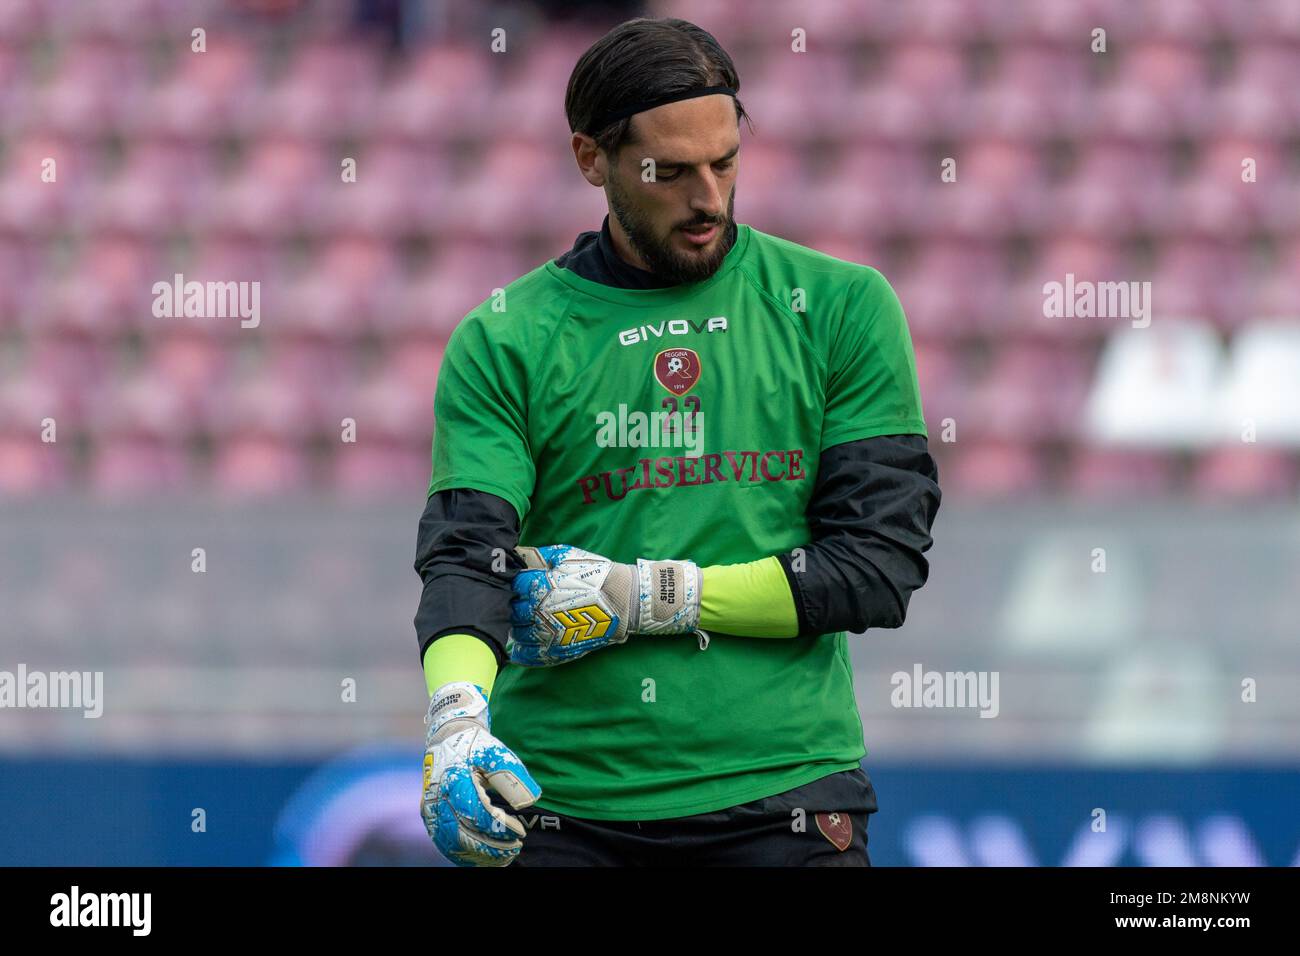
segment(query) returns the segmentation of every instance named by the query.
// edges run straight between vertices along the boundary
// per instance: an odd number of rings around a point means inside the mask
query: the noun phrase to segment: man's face
[[[633,250],[653,273],[668,281],[686,283],[704,280],[715,272],[730,248],[730,227],[734,214],[734,192],[738,166],[739,132],[732,96],[719,94],[670,103],[636,115],[632,120],[634,141],[624,145],[609,168],[605,186],[610,208]],[[654,160],[655,178],[647,183],[641,178],[646,158]]]

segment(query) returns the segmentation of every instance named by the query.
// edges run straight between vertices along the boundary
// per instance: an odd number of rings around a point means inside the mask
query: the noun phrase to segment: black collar
[[[572,248],[554,260],[557,266],[568,269],[585,279],[614,287],[632,289],[649,289],[664,288],[678,284],[664,281],[656,274],[629,264],[619,256],[613,244],[609,228],[609,217],[606,213],[599,232],[587,231],[580,233]],[[734,222],[730,225],[733,246],[735,226]]]

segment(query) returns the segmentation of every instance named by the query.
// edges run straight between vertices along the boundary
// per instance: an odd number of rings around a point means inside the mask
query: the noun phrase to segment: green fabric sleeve
[[[859,289],[840,320],[829,349],[826,407],[822,427],[821,451],[840,443],[887,434],[927,434],[922,408],[913,345],[903,309],[894,290],[879,272],[866,266],[861,272],[870,278],[865,288]]]
[[[790,638],[798,635],[798,621],[793,596],[782,565],[775,555],[752,562],[727,565],[713,565],[702,569],[700,628],[741,636],[776,638]]]
[[[431,696],[439,687],[454,681],[466,681],[477,685],[483,689],[485,697],[490,697],[497,670],[497,658],[489,646],[480,638],[466,634],[448,634],[432,642],[425,651],[423,665],[427,690]]]

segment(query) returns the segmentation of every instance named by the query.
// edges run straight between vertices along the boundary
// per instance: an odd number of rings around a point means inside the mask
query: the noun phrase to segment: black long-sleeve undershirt
[[[930,532],[941,501],[937,469],[924,436],[908,434],[864,439],[830,447],[821,454],[817,481],[806,513],[813,542],[779,556],[792,590],[798,616],[800,637],[844,630],[857,633],[871,627],[896,628],[904,622],[911,593],[925,584],[928,576],[928,562],[923,555],[933,545]]]
[[[518,544],[520,529],[518,515],[513,505],[496,495],[472,489],[446,489],[429,496],[419,524],[415,568],[425,584],[414,621],[422,659],[429,643],[450,633],[468,633],[483,639],[493,650],[501,667],[509,659],[504,645],[510,626],[511,573],[502,573],[501,567],[517,570],[523,566],[511,550]]]

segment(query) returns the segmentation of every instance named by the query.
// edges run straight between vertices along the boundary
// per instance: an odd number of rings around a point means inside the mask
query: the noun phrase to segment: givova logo
[[[130,927],[134,936],[148,936],[151,930],[151,893],[82,893],[77,885],[73,885],[68,893],[57,893],[51,897],[50,925],[56,927]]]
[[[717,316],[703,320],[698,323],[685,319],[677,319],[640,326],[618,332],[619,343],[624,346],[634,345],[655,338],[661,338],[665,335],[682,335],[704,333],[727,332],[727,317]]]

